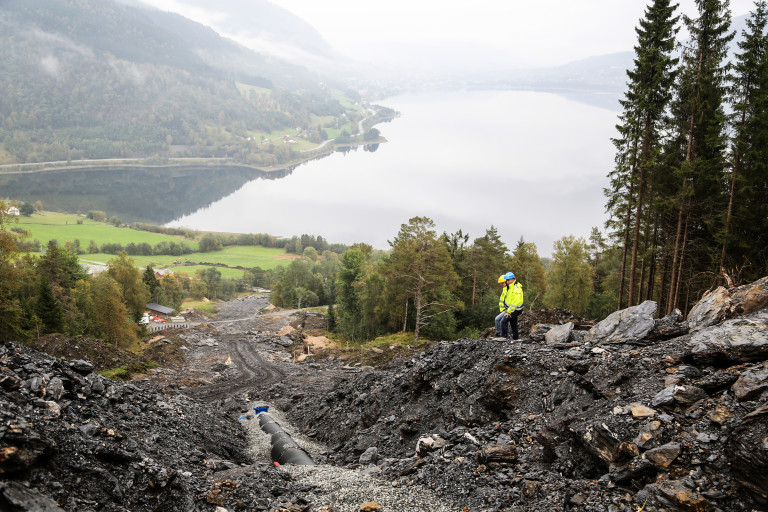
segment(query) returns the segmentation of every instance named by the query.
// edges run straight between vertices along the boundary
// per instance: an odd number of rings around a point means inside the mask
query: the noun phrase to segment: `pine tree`
[[[418,344],[420,329],[429,321],[432,316],[450,313],[458,304],[450,295],[458,284],[458,277],[453,268],[451,259],[446,246],[435,234],[433,220],[423,217],[413,217],[408,224],[403,224],[396,238],[391,242],[392,248],[391,256],[388,262],[388,274],[390,282],[399,290],[399,302],[413,301],[415,319],[414,336],[414,345]]]

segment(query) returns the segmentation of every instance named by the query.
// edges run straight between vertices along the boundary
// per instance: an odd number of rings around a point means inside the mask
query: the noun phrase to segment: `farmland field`
[[[18,223],[12,223],[10,227],[17,226],[25,229],[31,232],[30,240],[38,239],[44,247],[50,239],[55,239],[62,245],[69,241],[80,239],[81,247],[87,248],[90,240],[94,240],[98,246],[108,243],[118,243],[124,246],[132,242],[137,244],[146,242],[153,246],[163,241],[181,243],[185,243],[196,251],[198,247],[197,242],[182,237],[153,233],[126,228],[119,228],[107,223],[94,221],[81,215],[46,212],[42,214],[35,214],[30,217],[20,217]]]
[[[174,242],[178,244],[185,244],[196,251],[198,247],[198,241],[182,237],[116,227],[107,223],[94,221],[80,215],[46,212],[28,217],[20,217],[18,223],[12,222],[9,226],[22,228],[30,232],[28,240],[38,239],[44,248],[50,239],[55,239],[62,245],[69,241],[80,240],[81,248],[86,249],[92,239],[98,246],[108,243],[118,243],[124,246],[130,243],[149,243],[152,247],[161,242]],[[169,267],[175,264],[176,271],[193,274],[211,264],[227,266],[218,268],[224,277],[239,278],[244,271],[233,267],[252,268],[258,266],[265,270],[273,269],[280,265],[285,265],[293,258],[280,248],[270,248],[258,246],[231,246],[219,251],[203,253],[195,252],[181,256],[163,255],[142,256],[138,255],[129,256],[137,267],[145,268],[149,264],[158,269]],[[94,254],[81,254],[80,258],[83,262],[105,264],[116,256],[112,254],[96,253]],[[177,265],[184,263],[190,266]]]

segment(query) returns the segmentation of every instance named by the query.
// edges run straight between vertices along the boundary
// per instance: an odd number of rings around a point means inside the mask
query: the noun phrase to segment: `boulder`
[[[668,443],[657,448],[646,451],[643,456],[649,460],[650,460],[653,465],[659,468],[668,468],[674,460],[678,457],[681,452],[681,445],[677,443]]]
[[[641,404],[635,403],[630,404],[630,409],[632,414],[635,419],[643,419],[655,416],[657,411]]]
[[[748,314],[764,309],[768,304],[768,275],[757,281],[747,285],[741,286],[731,291],[731,316],[743,315]]]
[[[530,334],[530,338],[535,341],[544,341],[548,332],[556,326],[552,324],[535,324],[531,329]]]
[[[756,312],[768,306],[768,275],[755,282],[728,290],[722,286],[705,294],[701,300],[692,308],[687,317],[687,321],[692,331],[702,329],[722,322],[727,319]]]
[[[693,331],[723,322],[727,317],[731,303],[730,294],[726,288],[719,287],[714,290],[706,293],[702,298],[688,313],[687,320],[690,329]]]
[[[564,344],[569,342],[571,334],[574,329],[574,322],[568,322],[564,324],[556,326],[549,330],[545,335],[546,344]]]
[[[688,352],[685,357],[698,363],[722,365],[724,363],[733,362],[737,363],[768,360],[768,308],[759,312],[725,321],[721,325],[711,326],[693,333],[688,343]]]
[[[378,459],[378,450],[376,446],[372,446],[367,448],[364,453],[360,456],[359,461],[360,464],[368,464],[375,463]]]
[[[689,405],[694,403],[708,396],[704,390],[695,386],[690,386],[672,385],[667,387],[660,392],[653,398],[652,403],[654,407],[658,406],[663,407],[671,407],[676,404]]]
[[[768,388],[768,368],[765,363],[755,368],[745,371],[733,385],[731,389],[733,390],[735,396],[740,400],[752,400],[758,397],[764,391]]]
[[[585,341],[595,344],[606,343],[632,343],[644,339],[654,327],[655,323],[653,318],[657,310],[657,303],[653,301],[646,301],[638,305],[615,312],[589,330],[585,336]]]
[[[660,319],[655,320],[653,329],[649,332],[647,338],[649,341],[664,340],[669,339],[687,334],[689,330],[688,322],[684,320],[682,313],[679,309],[677,309]]]

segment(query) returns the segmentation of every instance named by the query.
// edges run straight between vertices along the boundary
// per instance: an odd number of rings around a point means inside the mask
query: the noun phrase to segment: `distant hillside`
[[[338,101],[345,93],[332,90],[327,81],[302,68],[258,54],[219,36],[211,29],[176,15],[142,9],[107,0],[5,0],[0,15],[0,116],[0,163],[28,162],[88,158],[130,157],[166,154],[171,146],[182,148],[188,156],[234,156],[246,161],[270,164],[284,157],[277,155],[254,157],[259,148],[248,148],[247,139],[289,127],[317,127],[322,117],[339,117],[348,110]]]
[[[249,48],[264,47],[265,53],[282,54],[287,57],[295,56],[298,52],[317,57],[329,57],[333,53],[331,47],[314,27],[285,9],[265,0],[220,0],[213,2],[206,0],[179,0],[178,3],[186,7],[212,12],[210,24],[215,30],[223,35],[239,41],[248,41]],[[140,4],[140,0],[121,0],[127,2]]]

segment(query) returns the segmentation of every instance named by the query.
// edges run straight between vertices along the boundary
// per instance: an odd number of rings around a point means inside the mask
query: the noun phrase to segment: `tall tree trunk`
[[[471,302],[472,308],[474,308],[475,304],[476,289],[477,275],[477,270],[475,266],[473,269],[472,291]]]
[[[420,272],[418,278],[418,282],[416,290],[415,299],[416,318],[415,321],[414,342],[414,346],[418,345],[420,327],[422,311],[422,302],[423,280]]]
[[[654,223],[652,246],[651,252],[649,273],[646,296],[646,300],[653,300],[653,291],[655,287],[655,276],[657,264],[656,257],[657,257],[658,231],[658,223]]]
[[[629,242],[629,237],[631,222],[632,203],[631,201],[634,194],[634,177],[636,170],[637,156],[636,158],[637,141],[635,141],[635,146],[633,152],[633,156],[632,169],[630,173],[630,187],[627,199],[627,209],[625,225],[624,244],[622,259],[620,286],[617,310],[623,309],[623,303],[625,280],[627,257]],[[627,301],[631,303],[631,296]]]
[[[685,226],[681,250],[679,261],[679,267],[677,276],[676,283],[675,293],[673,301],[673,307],[677,307],[679,299],[679,292],[680,286],[682,279],[682,275],[684,259],[687,242],[687,238],[689,223],[689,214],[686,214]]]
[[[642,150],[639,166],[640,170],[639,183],[639,187],[635,212],[633,242],[630,270],[628,295],[630,300],[630,307],[632,304],[635,280],[637,257],[639,243],[640,225],[642,214],[642,209],[644,198],[646,169],[648,161],[649,144],[651,121],[648,114],[646,114],[643,137]]]
[[[725,275],[725,261],[727,249],[734,199],[736,182],[738,178],[740,170],[741,142],[741,138],[746,120],[746,108],[742,113],[738,134],[735,146],[734,161],[726,220],[725,223],[725,233],[719,266],[720,272]],[[744,105],[746,105],[749,98],[750,85],[748,82],[744,97]]]
[[[670,313],[674,308],[675,289],[677,282],[677,274],[678,256],[682,238],[683,222],[683,204],[682,200],[679,206],[678,215],[677,230],[673,252],[670,277],[670,283],[668,297],[666,314]]]
[[[659,311],[666,313],[667,309],[667,303],[666,301],[667,297],[665,293],[668,278],[670,273],[669,270],[670,263],[669,258],[670,258],[669,253],[665,249],[663,257],[663,263],[661,273],[661,281],[659,291]]]
[[[669,294],[668,313],[677,306],[677,291],[679,284],[679,279],[682,268],[682,252],[680,255],[680,264],[677,263],[683,224],[683,215],[684,205],[686,201],[687,191],[689,180],[684,177],[682,192],[678,214],[678,222],[675,246],[675,251],[673,256],[672,277]],[[693,135],[695,115],[695,107],[698,103],[699,97],[699,92],[697,91],[696,100],[690,116],[690,120],[685,162],[690,165],[693,145]],[[703,63],[703,51],[699,48],[699,60],[697,76],[697,82],[701,75],[701,71]],[[687,213],[686,215],[686,236],[687,234]],[[680,271],[677,270],[676,265],[679,265]]]
[[[403,332],[407,332],[408,311],[408,298],[406,298],[405,301],[405,312],[404,317]]]

